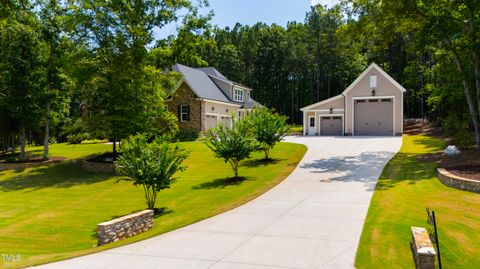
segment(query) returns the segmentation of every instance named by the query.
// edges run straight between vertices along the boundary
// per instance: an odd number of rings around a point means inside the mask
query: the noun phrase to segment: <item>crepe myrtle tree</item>
[[[176,144],[171,144],[164,139],[158,138],[151,143],[148,143],[148,137],[144,134],[138,134],[129,138],[123,142],[120,155],[115,164],[117,170],[121,175],[125,176],[124,180],[132,181],[135,186],[139,185],[143,186],[146,202],[149,209],[154,209],[156,199],[159,192],[163,189],[170,188],[171,184],[178,179],[174,176],[177,172],[185,170],[185,166],[181,165],[188,156],[187,151]]]
[[[276,143],[281,141],[284,137],[290,130],[290,126],[286,123],[287,117],[278,114],[266,108],[256,108],[251,111],[246,118],[247,123],[252,134],[255,139],[259,144],[259,149],[264,152],[264,159],[268,161],[270,151],[275,145]]]
[[[248,126],[244,120],[239,120],[234,122],[231,128],[221,125],[209,130],[206,137],[206,144],[215,154],[217,158],[223,158],[225,162],[230,164],[233,170],[236,179],[239,179],[238,172],[239,162],[250,157],[250,154],[257,149],[257,143],[251,135],[249,131]]]

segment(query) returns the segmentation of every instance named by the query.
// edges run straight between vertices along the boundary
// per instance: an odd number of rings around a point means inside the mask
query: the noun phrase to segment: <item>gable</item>
[[[367,92],[369,96],[371,91],[370,86],[370,76],[375,75],[377,76],[377,90],[382,92],[386,92],[399,91],[403,93],[407,90],[402,86],[376,64],[372,63],[351,85],[341,94],[346,95],[352,91],[361,91],[364,96]]]

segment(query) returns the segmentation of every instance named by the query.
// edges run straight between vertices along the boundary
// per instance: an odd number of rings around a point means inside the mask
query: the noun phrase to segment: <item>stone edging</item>
[[[442,168],[437,168],[437,176],[442,183],[450,187],[452,187],[460,190],[473,192],[478,193],[480,193],[480,181],[478,181],[461,177],[460,177],[449,172],[446,169]]]
[[[81,165],[84,170],[91,172],[98,172],[111,173],[115,173],[115,165],[112,163],[101,163],[93,162],[86,160],[82,160],[82,161]]]
[[[128,238],[147,231],[153,227],[153,220],[154,210],[144,210],[139,212],[121,217],[116,219],[98,224],[97,225],[98,245],[101,245],[118,241],[122,239]]]

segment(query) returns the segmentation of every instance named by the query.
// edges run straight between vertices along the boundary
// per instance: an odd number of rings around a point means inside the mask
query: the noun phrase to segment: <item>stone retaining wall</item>
[[[473,192],[480,193],[480,181],[478,181],[461,177],[460,177],[449,172],[446,169],[442,168],[438,168],[437,171],[437,176],[442,183],[450,187],[456,188],[461,190]]]
[[[122,217],[106,222],[98,224],[97,226],[98,244],[99,246],[105,244],[118,241],[122,239],[128,238],[147,231],[153,227],[153,220],[154,210],[145,210],[140,212],[139,212]]]
[[[417,269],[435,269],[435,262],[436,252],[429,237],[429,235],[426,229],[421,227],[411,227],[412,236],[411,245],[413,255],[416,266]]]
[[[115,171],[115,165],[112,163],[102,163],[92,162],[87,160],[83,160],[82,163],[82,168],[87,171],[91,172],[95,172],[114,173]]]

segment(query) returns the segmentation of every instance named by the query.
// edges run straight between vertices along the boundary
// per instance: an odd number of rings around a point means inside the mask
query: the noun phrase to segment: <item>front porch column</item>
[[[307,115],[306,111],[303,111],[303,135],[306,136],[307,134]]]

